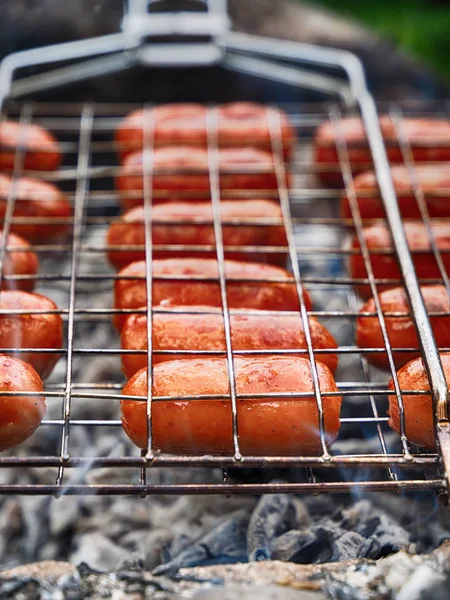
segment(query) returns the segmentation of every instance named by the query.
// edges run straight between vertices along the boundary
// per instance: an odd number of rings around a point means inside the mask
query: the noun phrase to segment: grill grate
[[[80,329],[82,323],[99,323],[111,335],[111,317],[118,312],[141,313],[111,309],[115,275],[106,263],[104,234],[117,213],[118,199],[112,180],[118,171],[112,134],[122,117],[137,106],[123,105],[9,103],[4,115],[50,128],[61,139],[65,165],[57,173],[25,173],[60,184],[74,205],[71,243],[33,245],[42,262],[37,276],[5,276],[1,268],[5,254],[13,250],[3,246],[0,251],[0,276],[10,281],[36,278],[36,291],[55,299],[61,310],[40,312],[61,314],[66,324],[64,358],[66,366],[65,377],[60,370],[45,385],[46,402],[61,405],[61,419],[45,419],[41,426],[57,432],[60,450],[49,456],[24,455],[16,450],[0,455],[0,468],[32,468],[48,471],[49,483],[0,484],[0,493],[50,494],[253,493],[267,491],[305,492],[348,491],[353,489],[382,490],[444,490],[444,483],[437,452],[424,453],[408,444],[401,421],[402,435],[393,440],[385,414],[387,382],[392,376],[400,408],[403,392],[396,377],[393,356],[395,352],[409,352],[412,348],[392,349],[385,327],[385,317],[406,313],[381,313],[378,285],[393,281],[374,278],[362,232],[363,225],[353,187],[351,169],[344,140],[340,132],[341,105],[286,105],[299,140],[291,168],[295,183],[289,192],[285,185],[285,172],[279,133],[279,112],[270,108],[268,113],[278,190],[219,192],[216,108],[211,107],[207,116],[210,189],[216,245],[194,248],[200,252],[216,251],[226,337],[226,350],[205,353],[228,357],[230,395],[214,397],[231,401],[234,451],[229,457],[162,455],[152,449],[151,427],[148,436],[148,451],[140,455],[122,433],[119,406],[121,384],[117,382],[92,383],[83,379],[82,374],[94,356],[112,357],[120,370],[119,335],[113,347],[88,347]],[[236,351],[232,349],[220,211],[220,198],[279,198],[283,219],[261,219],[258,224],[284,224],[288,243],[287,248],[245,247],[238,250],[251,253],[272,251],[288,255],[292,277],[288,280],[296,287],[308,347],[302,354],[314,358],[308,316],[317,317],[334,333],[338,344],[340,363],[336,379],[344,402],[340,438],[351,439],[353,431],[372,440],[373,452],[345,454],[337,444],[328,451],[325,444],[322,401],[314,360],[312,371],[319,416],[322,456],[272,457],[242,456],[239,446],[239,425],[236,406],[239,398],[257,398],[257,394],[242,396],[236,393],[232,355],[270,354],[274,351]],[[310,157],[312,129],[328,118],[337,135],[337,149],[360,250],[349,249],[347,242],[351,220],[339,217],[340,191],[319,188],[314,176],[315,167]],[[355,322],[361,302],[352,289],[358,282],[370,285],[385,344],[383,349],[359,348],[354,345]],[[76,456],[71,449],[71,432],[77,427],[113,429],[126,448],[121,456]],[[202,466],[224,469],[224,483],[179,483],[157,484],[147,481],[148,468]],[[145,253],[149,265],[154,250],[183,250],[178,246],[151,246],[152,165],[153,124],[148,110],[144,134],[144,177]],[[287,483],[238,483],[228,477],[227,468],[299,467],[302,474],[286,471]],[[402,128],[404,114],[419,116],[426,114],[426,107],[401,108],[393,106],[379,109],[392,115],[404,161],[414,183],[414,161]],[[123,467],[123,481],[101,484],[70,477],[76,471],[105,467]],[[416,181],[413,188],[446,289],[449,283],[432,231],[423,195]],[[354,280],[347,274],[346,261],[355,252],[362,252],[369,278]],[[97,419],[95,402],[106,399],[118,405],[116,419]],[[24,223],[24,217],[14,217],[15,189],[12,185],[3,224],[6,233],[14,223]],[[367,353],[387,352],[391,372],[382,372],[368,363]],[[92,419],[77,417],[77,403],[82,399],[92,399]],[[23,152],[16,152],[14,180],[23,174]],[[301,291],[305,288],[312,296],[315,310],[307,311]],[[148,315],[159,311],[151,306],[151,267],[147,281]],[[150,384],[146,410],[149,424],[152,403],[170,399],[152,397]],[[60,350],[1,348],[0,352],[56,352]],[[149,365],[153,354],[151,345],[152,319],[148,319]],[[88,267],[93,259],[98,268],[94,273]],[[135,468],[131,483],[126,467]],[[96,303],[100,292],[105,300],[100,307]],[[185,354],[205,354],[204,351],[181,351]],[[48,223],[44,218],[34,218],[35,223]],[[295,349],[276,352],[300,354]],[[26,312],[2,310],[1,314]],[[233,219],[236,226],[249,224]],[[74,372],[74,361],[78,361],[77,377]],[[430,313],[439,318],[449,313]],[[291,396],[277,393],[274,398]],[[140,248],[128,245],[126,251]],[[171,279],[192,278],[164,276]]]

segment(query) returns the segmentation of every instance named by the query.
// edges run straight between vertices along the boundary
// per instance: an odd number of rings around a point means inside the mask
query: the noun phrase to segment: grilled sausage
[[[14,275],[36,275],[38,271],[38,259],[36,254],[28,249],[30,245],[27,241],[17,235],[10,233],[7,240],[7,249],[3,266],[3,275],[9,276]],[[28,291],[32,291],[35,283],[34,279],[28,279],[6,280],[2,275],[1,289],[16,289]],[[0,247],[2,243],[3,234],[0,230]]]
[[[413,352],[393,352],[396,367],[399,368],[414,358],[420,356],[419,345],[413,320],[410,316],[395,316],[391,317],[385,316],[386,327],[391,348],[418,348]],[[384,348],[385,346],[379,322],[378,317],[360,316],[357,321],[356,340],[358,346],[362,348]],[[383,313],[412,313],[403,287],[399,287],[382,292],[379,296]],[[422,286],[421,290],[428,312],[445,312],[450,313],[450,302],[445,288],[442,284],[432,286]],[[450,316],[437,316],[430,319],[437,345],[443,347],[449,346],[450,336]],[[379,366],[389,368],[387,353],[365,353],[369,361]],[[371,298],[361,309],[361,313],[367,312],[376,313],[375,302]]]
[[[234,361],[237,394],[268,394],[265,398],[236,400],[240,449],[244,455],[294,456],[307,454],[316,455],[321,453],[318,411],[311,374],[311,366],[308,360],[296,357],[269,357],[262,358],[236,357]],[[152,405],[152,431],[154,448],[169,453],[194,454],[229,454],[233,453],[231,406],[230,400],[207,399],[201,400],[156,401]],[[153,396],[180,397],[230,394],[226,358],[207,359],[170,361],[156,365],[153,372]],[[147,444],[146,402],[122,400],[122,423],[127,434],[138,447],[145,448]],[[339,431],[341,397],[324,395],[322,399],[324,411],[326,441],[329,446],[333,443]],[[147,396],[147,369],[142,369],[136,373],[123,389],[123,395]],[[317,363],[321,393],[339,391],[329,369],[321,363]],[[270,395],[283,392],[311,393],[305,397],[274,398]]]
[[[340,130],[335,128],[334,124],[329,122],[324,123],[317,129],[315,137],[315,160],[318,176],[324,184],[333,187],[340,187],[343,185],[336,143],[336,136],[341,134],[346,144],[350,165],[354,176],[362,172],[373,169],[373,165],[363,124],[359,117],[342,118],[338,126]],[[437,162],[450,160],[450,121],[443,120],[407,118],[402,121],[401,130],[411,147],[413,157],[415,162]],[[396,130],[393,123],[388,115],[380,117],[380,124],[390,163],[403,163],[403,156],[396,135]]]
[[[230,200],[221,202],[222,226],[222,237],[225,246],[259,246],[261,250],[252,253],[243,251],[226,251],[226,257],[230,259],[269,262],[279,264],[286,260],[285,253],[276,253],[264,252],[265,248],[271,246],[286,246],[287,242],[283,225],[264,225],[265,219],[275,219],[280,223],[282,218],[280,206],[275,202],[268,200],[247,200],[240,201]],[[197,220],[212,221],[211,202],[194,203],[190,202],[172,202],[154,206],[151,211],[153,258],[196,257],[201,258],[216,257],[216,251],[204,252],[189,249],[190,246],[215,246],[214,228],[212,224],[198,224]],[[110,226],[107,237],[108,247],[133,245],[142,246],[142,250],[127,250],[119,251],[109,248],[108,257],[110,262],[117,270],[130,263],[145,258],[145,240],[144,211],[143,207],[135,207]],[[181,250],[158,250],[157,245],[180,245],[189,247]],[[233,220],[249,225],[224,225]]]
[[[149,110],[149,128],[154,127],[154,146],[181,145],[207,147],[207,110],[204,105],[193,104],[172,104],[162,105]],[[218,106],[218,143],[220,147],[239,147],[244,143],[249,146],[271,151],[272,147],[267,107],[259,104],[247,102],[235,102]],[[143,148],[143,126],[144,110],[138,109],[127,116],[116,130],[116,141],[122,161],[129,153]],[[281,140],[285,157],[288,158],[295,141],[295,134],[285,112],[275,109],[279,116],[281,131]],[[274,119],[274,134],[278,124]]]
[[[402,394],[405,418],[405,433],[408,440],[412,443],[427,448],[435,448],[434,413],[431,393],[427,394]],[[416,358],[405,365],[396,373],[401,390],[420,392],[430,392],[430,386],[426,371],[421,358]],[[400,433],[400,423],[399,404],[396,395],[388,396],[389,404],[389,424],[391,428]],[[450,385],[450,353],[441,353],[441,359],[447,384]],[[389,384],[389,389],[394,390],[394,384],[392,379]]]
[[[225,352],[226,348],[224,324],[221,312],[217,308],[217,314],[185,314],[178,312],[157,313],[153,314],[152,329],[153,351],[172,350],[178,351],[178,355],[153,353],[153,364],[177,358],[198,358],[198,355],[182,355],[182,351],[187,350],[207,351],[218,350]],[[256,314],[253,310],[251,314],[230,314],[231,343],[233,351],[246,350],[273,350],[275,355],[277,350],[290,349],[306,350],[307,346],[302,320],[299,314],[287,315],[282,313],[278,315]],[[147,350],[147,316],[143,314],[135,314],[128,317],[121,331],[121,348],[128,350]],[[315,318],[309,317],[309,325],[313,347],[316,351],[322,349],[333,350],[337,348],[337,344],[330,332]],[[147,354],[122,354],[122,368],[127,378],[131,377],[136,372],[147,365]],[[336,353],[319,353],[315,355],[317,360],[327,365],[333,373],[336,369],[338,360]],[[212,311],[211,307],[199,307],[189,307],[189,310]],[[307,358],[305,353],[298,354]],[[172,307],[177,310],[183,307]]]
[[[209,158],[207,149],[184,146],[156,148],[152,154],[153,166],[152,184],[153,188],[153,202],[164,201],[170,196],[184,194],[190,199],[204,199],[209,197],[211,185],[209,171]],[[257,190],[261,192],[277,189],[277,179],[272,155],[265,151],[249,147],[219,150],[219,171],[220,189],[224,191]],[[127,209],[143,204],[143,152],[137,151],[127,156],[116,180],[116,187],[120,195],[123,208]]]
[[[29,438],[39,425],[45,413],[45,399],[43,395],[5,396],[0,394],[0,451],[16,446]],[[43,392],[43,385],[39,376],[31,365],[16,358],[0,355],[0,392]]]
[[[37,125],[31,124],[22,124],[11,121],[4,121],[0,123],[0,169],[5,170],[12,170],[14,167],[17,146],[24,149],[24,169],[31,170],[50,171],[58,168],[61,162],[61,153],[59,145],[55,137],[47,130]]]
[[[34,243],[44,243],[48,241],[55,241],[63,237],[71,229],[68,220],[72,212],[71,206],[63,193],[55,186],[40,180],[22,177],[18,179],[15,194],[14,217],[26,218],[26,222],[22,223],[11,222],[11,231]],[[6,211],[8,194],[12,183],[11,177],[0,175],[0,219],[4,219]],[[43,219],[43,222],[34,222],[28,219]]]
[[[27,311],[27,314],[0,314],[0,345],[3,353],[8,348],[27,348],[58,349],[62,348],[63,334],[63,324],[61,316],[57,314],[33,314],[34,311],[53,311],[58,309],[55,303],[46,297],[36,294],[32,294],[22,291],[1,291],[0,296],[0,310],[8,310]],[[18,354],[19,358],[31,364],[43,379],[50,374],[61,354],[53,353],[44,353],[28,352]]]
[[[450,217],[450,163],[429,165],[424,164],[415,166],[414,173],[418,185],[423,193],[430,217]],[[372,171],[368,171],[357,176],[354,181],[354,186],[358,202],[360,214],[363,219],[370,219],[385,218],[385,213],[381,197],[380,198],[376,174]],[[391,173],[397,195],[400,212],[404,218],[416,219],[421,217],[419,207],[413,191],[413,182],[407,168],[403,165],[392,166]],[[341,211],[344,218],[352,218],[347,194],[342,198]]]
[[[391,283],[377,285],[378,292],[398,286],[401,275],[400,269],[392,248],[391,236],[386,225],[382,224],[376,224],[363,229],[364,238],[371,253],[371,264],[375,278],[398,280]],[[438,279],[442,276],[432,252],[424,224],[419,222],[405,222],[404,227],[409,247],[413,254],[413,260],[417,275],[425,284],[427,280]],[[435,222],[432,225],[433,234],[441,254],[446,271],[450,274],[450,253],[445,251],[450,248],[450,224],[445,222]],[[350,261],[352,278],[366,278],[367,274],[361,252],[352,255]],[[360,284],[356,286],[363,299],[371,296],[370,286],[364,284]],[[353,242],[353,249],[359,249],[359,242],[355,236]]]
[[[201,305],[221,307],[222,303],[218,275],[217,261],[213,259],[162,259],[153,261],[153,284],[152,301],[154,306],[162,303],[166,306],[180,305],[184,306]],[[291,275],[284,268],[262,264],[225,260],[227,284],[227,299],[229,308],[249,308],[269,310],[299,310],[299,304],[296,288]],[[130,264],[119,272],[115,285],[115,309],[136,309],[146,304],[146,261],[139,261]],[[116,314],[113,321],[119,332],[127,315]],[[307,307],[311,306],[309,295],[305,292],[304,297]],[[266,281],[271,279],[280,279],[288,281]],[[136,277],[136,279],[125,279],[125,277]],[[160,277],[168,277],[168,279],[157,279]]]

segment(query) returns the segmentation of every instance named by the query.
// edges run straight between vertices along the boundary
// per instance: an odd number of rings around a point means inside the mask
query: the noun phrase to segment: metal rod
[[[87,173],[90,157],[90,144],[92,125],[94,117],[94,110],[92,105],[86,104],[81,115],[78,163],[78,174],[74,218],[73,243],[71,256],[70,287],[68,312],[67,349],[66,382],[63,406],[63,413],[64,425],[62,429],[60,448],[60,456],[63,461],[67,460],[69,456],[70,414],[71,410],[72,378],[73,374],[72,369],[74,337],[74,312],[76,296],[77,276],[79,257],[79,249],[83,225],[83,218],[86,194],[89,184]],[[56,484],[58,488],[62,487],[64,475],[64,465],[58,468]]]

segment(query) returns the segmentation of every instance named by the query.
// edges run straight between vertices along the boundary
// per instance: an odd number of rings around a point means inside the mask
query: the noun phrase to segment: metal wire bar
[[[360,214],[359,205],[357,200],[352,177],[351,167],[346,144],[342,129],[341,115],[336,111],[331,111],[330,115],[336,132],[336,146],[342,170],[346,193],[349,201],[355,228],[356,234],[364,262],[365,269],[367,273],[372,296],[376,309],[378,319],[388,360],[399,408],[400,424],[400,432],[403,448],[406,458],[411,457],[405,430],[405,420],[403,400],[400,386],[397,375],[391,346],[382,309],[380,298],[375,280],[372,266],[370,253],[364,236],[363,225]]]
[[[147,446],[145,457],[148,462],[153,459],[152,441],[152,408],[153,386],[153,338],[152,334],[153,322],[153,251],[151,217],[153,180],[153,168],[154,122],[149,107],[145,107],[143,117],[143,185],[145,250],[146,272],[146,310],[147,318],[146,322],[147,348],[147,390],[146,407],[147,429]],[[143,486],[146,482],[146,469],[141,469],[140,481]]]
[[[229,381],[231,408],[233,444],[235,458],[238,462],[242,457],[239,446],[238,427],[236,377],[234,365],[230,319],[227,294],[227,278],[225,262],[225,255],[222,231],[221,216],[219,172],[218,125],[218,119],[217,110],[209,108],[206,118],[208,151],[209,179],[210,183],[211,203],[214,226],[214,234],[216,245],[217,266],[221,297],[227,360],[227,369]]]
[[[90,152],[89,148],[94,111],[92,105],[86,104],[81,114],[78,165],[78,175],[74,213],[73,243],[71,257],[71,270],[68,313],[66,382],[63,406],[63,413],[64,425],[62,429],[60,448],[60,458],[65,461],[69,458],[69,445],[72,384],[72,363],[73,357],[72,352],[74,341],[74,313],[79,255],[78,254],[82,231],[86,192],[89,184],[87,173],[90,157]],[[61,465],[58,470],[56,484],[58,488],[62,487],[64,475],[64,465]]]
[[[232,455],[208,456],[156,454],[150,468],[158,468],[170,466],[193,466],[228,467],[245,468],[250,466],[259,467],[269,466],[312,467],[319,469],[334,470],[342,467],[356,470],[362,467],[384,467],[391,465],[407,471],[414,470],[416,477],[421,469],[439,465],[439,458],[437,454],[420,456],[416,456],[414,462],[408,461],[401,455],[396,454],[374,455],[335,456],[325,460],[321,457],[271,457],[246,456],[239,462]],[[0,468],[31,467],[56,467],[62,464],[67,468],[76,468],[88,464],[96,468],[101,467],[134,467],[149,468],[149,463],[145,461],[145,457],[133,457],[71,456],[66,462],[57,457],[49,456],[28,457],[0,457]],[[77,421],[76,425],[83,427],[94,426],[89,421]],[[121,421],[109,422],[102,426],[121,427]],[[358,477],[358,473],[352,472],[352,476]]]
[[[388,455],[387,445],[379,419],[379,415],[374,393],[368,395],[374,419],[376,420],[376,430],[382,452],[384,455]],[[370,368],[366,356],[360,352],[360,360],[365,382],[370,382]],[[350,306],[355,307],[356,301],[354,294],[348,292],[348,301]],[[387,469],[388,475],[391,480],[398,480],[395,474],[389,465]],[[352,321],[353,331],[356,336],[356,327]],[[385,352],[383,347],[380,351]]]
[[[236,455],[216,456],[165,455],[154,452],[151,456],[85,457],[72,456],[68,453],[52,456],[0,456],[0,468],[25,467],[56,467],[62,474],[61,483],[69,493],[87,493],[97,489],[101,493],[156,493],[157,487],[146,482],[145,475],[151,468],[165,467],[207,466],[225,469],[229,467],[261,467],[268,466],[313,468],[316,481],[311,477],[297,488],[301,492],[370,489],[435,489],[440,492],[443,484],[439,472],[439,456],[435,453],[425,455],[411,449],[409,454],[391,451],[384,437],[387,430],[387,418],[377,411],[376,401],[396,392],[389,389],[382,374],[360,366],[354,381],[337,379],[339,393],[319,393],[321,399],[338,395],[343,396],[344,404],[357,400],[362,408],[369,407],[371,412],[361,412],[341,418],[341,432],[351,426],[371,427],[380,440],[381,453],[344,456],[331,453],[317,457],[301,456],[297,457],[245,456]],[[83,195],[84,209],[65,221],[78,231],[78,243],[74,237],[73,243],[49,243],[30,247],[45,261],[45,256],[52,253],[68,260],[72,270],[61,267],[61,272],[44,270],[36,276],[16,275],[5,276],[5,281],[14,282],[30,280],[40,284],[40,291],[52,295],[52,291],[69,292],[69,304],[54,311],[0,309],[0,317],[16,315],[60,314],[72,331],[72,343],[61,351],[71,362],[75,356],[89,360],[91,356],[103,354],[112,358],[121,354],[145,354],[146,350],[136,351],[113,348],[89,347],[78,334],[75,325],[97,321],[105,326],[113,314],[154,314],[146,320],[151,327],[155,315],[167,312],[152,306],[148,285],[160,281],[217,281],[217,278],[182,276],[145,276],[147,293],[147,308],[124,310],[89,304],[89,297],[99,291],[110,291],[114,282],[123,276],[105,271],[98,273],[84,272],[84,259],[91,257],[101,258],[102,252],[121,249],[115,246],[107,246],[102,240],[105,230],[115,218],[118,195],[114,192],[110,177],[118,172],[118,167],[98,167],[96,161],[102,159],[102,153],[115,150],[114,144],[95,136],[110,136],[127,109],[104,106],[104,112],[96,104],[95,118],[91,118],[88,150]],[[143,224],[146,235],[146,244],[123,246],[121,251],[141,249],[150,264],[148,254],[160,250],[189,252],[193,250],[219,252],[239,247],[219,244],[223,225],[244,226],[284,226],[293,233],[287,247],[275,247],[272,253],[289,252],[294,273],[292,277],[262,279],[258,281],[298,283],[301,270],[296,277],[295,266],[305,257],[318,267],[301,273],[301,284],[307,285],[309,293],[322,292],[342,293],[349,297],[345,307],[337,309],[333,306],[317,306],[315,310],[301,312],[302,323],[308,327],[310,317],[327,318],[339,324],[339,319],[348,320],[353,325],[360,314],[380,317],[380,307],[373,313],[358,311],[359,303],[352,289],[355,284],[380,285],[398,280],[369,277],[356,279],[349,275],[335,277],[322,270],[321,266],[344,260],[361,251],[339,246],[344,233],[354,221],[335,216],[328,212],[320,214],[320,206],[329,206],[341,197],[342,192],[318,189],[316,184],[311,182],[303,186],[298,179],[290,193],[283,189],[261,191],[276,199],[277,194],[289,211],[282,212],[282,219],[221,219],[220,210],[209,219],[196,219],[194,223],[212,225],[216,234],[215,244],[206,246],[153,245],[149,243],[156,224],[148,212]],[[121,384],[109,382],[90,383],[82,380],[82,374],[79,380],[70,380],[70,394],[67,382],[46,382],[45,394],[49,402],[75,403],[91,399],[96,402],[106,401],[119,402],[123,399],[143,402],[144,398],[120,395]],[[121,483],[99,488],[93,485],[71,487],[69,477],[63,478],[65,469],[75,469],[90,464],[92,469],[111,466],[139,468],[141,474],[140,483],[128,486]],[[69,430],[72,426],[95,429],[112,427],[119,436],[121,421],[116,418],[107,419],[97,418],[93,407],[92,419],[79,418],[71,413],[70,408],[61,419],[45,419],[42,426],[51,430],[61,429],[68,450]],[[76,168],[65,166],[58,172],[42,177],[68,187],[67,197],[79,207],[81,149],[75,154],[76,144],[68,141],[66,161],[77,162]],[[345,344],[338,338],[338,348],[315,349],[310,338],[304,349],[289,348],[276,353],[285,356],[295,353],[313,360],[317,355],[334,353],[343,358],[359,354],[364,365],[367,354],[386,353],[386,348],[359,348],[350,344]],[[212,493],[211,488],[221,492],[246,493],[275,489],[258,484],[253,487],[241,487],[228,479],[214,489],[206,484],[186,484],[175,488],[181,493]],[[233,190],[228,193],[218,192],[218,166],[210,163],[209,174],[213,209],[220,205],[220,201],[227,198],[260,198],[260,190]],[[55,114],[72,113],[73,117],[68,125],[63,117],[54,129],[62,136],[80,134],[80,111],[84,116],[87,108],[80,104],[77,108],[55,105]],[[302,241],[300,230],[303,225],[331,228],[340,234],[328,244],[311,245]],[[262,356],[272,353],[266,350],[239,350],[232,348],[230,331],[229,345],[221,351],[183,351],[183,354],[218,356],[226,356],[231,365],[234,355]],[[312,127],[329,117],[328,108],[318,109],[314,107],[315,112],[311,115],[300,112],[291,117],[295,125]],[[56,492],[50,486],[8,487],[0,487],[0,493],[43,493]],[[290,168],[295,177],[306,178],[318,171],[300,157]],[[265,314],[269,317],[278,314],[300,316],[294,311],[265,311],[261,313],[226,308],[222,305],[223,318],[241,314]],[[152,338],[147,329],[147,367],[152,364],[154,358],[162,354],[177,356],[178,351],[153,350]],[[277,124],[272,122],[273,153],[278,154],[278,178],[281,183],[284,166],[280,158]],[[60,349],[0,348],[0,352],[15,352],[20,356],[23,352],[52,354],[61,353]],[[48,113],[46,117],[40,103],[33,106],[32,122],[51,123],[54,118]],[[146,171],[152,163],[144,159],[143,176],[150,202],[154,201],[150,172]],[[405,480],[386,480],[382,472],[392,466],[402,470]],[[186,400],[206,400],[200,396],[171,397],[152,397],[151,402]],[[350,482],[339,481],[335,483],[324,481],[325,468],[336,472],[337,479],[352,478]],[[157,222],[166,226],[180,227],[193,223],[177,219]],[[415,321],[415,313],[409,312],[384,312],[383,318],[410,316]],[[11,212],[9,222],[12,226],[32,222]],[[432,484],[420,478],[423,468],[432,468]],[[70,304],[71,290],[73,295],[87,300],[86,306]],[[235,400],[255,399],[268,396],[255,394],[243,395],[236,393]],[[267,253],[267,247],[249,246],[238,250]],[[402,394],[430,396],[430,392],[401,389]],[[389,346],[391,353],[419,351],[418,348],[397,348]],[[209,130],[214,138],[214,108],[209,114]],[[272,394],[273,399],[292,398],[291,393]],[[207,398],[230,401],[230,393]],[[35,218],[32,223],[52,224],[50,219]],[[210,145],[210,159],[214,164],[215,139]],[[295,393],[296,398],[313,397],[314,393]],[[433,316],[441,318],[449,317],[449,313],[436,311]],[[357,480],[369,472],[372,479],[366,482]],[[340,173],[348,169],[341,155]],[[394,250],[368,254],[395,255]],[[278,491],[295,490],[290,483]],[[230,280],[224,272],[224,292]],[[104,115],[112,113],[117,116],[103,121]],[[18,393],[1,392],[0,396],[14,396]],[[184,307],[178,312],[190,314],[189,307]],[[204,314],[218,314],[217,311],[205,309]],[[300,142],[306,144],[304,131]],[[365,373],[371,378],[364,382]],[[76,268],[72,269],[74,254]],[[102,189],[91,189],[100,184]],[[415,469],[412,478],[409,469]],[[111,165],[115,162],[111,153]],[[238,426],[235,437],[238,442]],[[75,288],[71,288],[73,277]],[[367,222],[361,219],[361,226]],[[134,276],[126,279],[140,279]],[[35,114],[43,116],[36,119]]]
[[[32,107],[30,103],[26,103],[21,112],[19,122],[20,126],[18,144],[14,152],[14,163],[12,177],[12,184],[9,188],[6,200],[6,209],[3,221],[0,248],[0,288],[5,281],[4,272],[4,265],[8,250],[8,239],[11,227],[11,221],[14,211],[16,201],[17,179],[20,177],[24,170],[25,149],[26,127],[32,119]],[[2,112],[2,121],[5,115]]]
[[[283,216],[288,244],[290,261],[295,281],[297,295],[299,302],[301,319],[311,366],[311,373],[315,398],[317,403],[320,440],[323,458],[328,459],[329,454],[325,438],[324,411],[321,394],[320,383],[314,354],[311,334],[304,294],[304,289],[297,256],[295,249],[294,232],[291,222],[290,215],[289,197],[287,187],[287,176],[284,165],[281,131],[280,113],[273,110],[268,109],[267,117],[274,159],[281,208]]]
[[[213,495],[226,493],[231,494],[304,493],[345,493],[361,491],[429,491],[444,492],[443,480],[439,478],[426,480],[408,480],[395,482],[383,481],[322,482],[318,483],[259,483],[245,484],[241,483],[213,484],[170,484],[166,485],[154,484],[144,486],[133,484],[108,484],[68,485],[65,490],[66,495],[144,495],[196,494]],[[34,484],[23,485],[15,484],[0,484],[0,494],[46,495],[53,494],[58,491],[59,487],[54,485]]]

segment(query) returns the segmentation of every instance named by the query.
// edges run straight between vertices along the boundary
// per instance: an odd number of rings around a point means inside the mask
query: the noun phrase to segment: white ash
[[[170,600],[189,598],[193,600],[253,600],[257,598],[263,600],[289,599],[296,600],[447,600],[450,581],[450,545],[446,543],[430,554],[414,555],[402,552],[374,561],[364,559],[314,565],[300,565],[277,561],[263,561],[245,564],[207,566],[181,569],[176,578],[151,574],[138,560],[125,562],[113,573],[92,569],[84,563],[76,567],[67,563],[50,561],[26,565],[0,573],[0,597],[12,597],[22,600],[33,600],[38,597],[50,600],[73,599],[95,600],[101,598],[120,600],[128,598]]]

